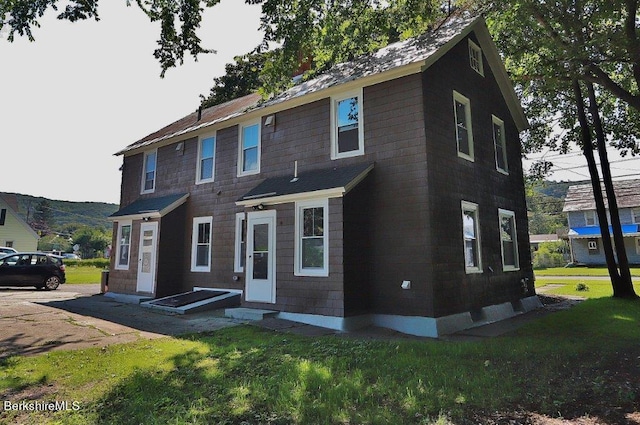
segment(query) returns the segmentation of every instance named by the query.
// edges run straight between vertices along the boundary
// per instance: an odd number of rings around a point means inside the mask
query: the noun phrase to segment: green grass
[[[101,283],[101,278],[102,268],[92,266],[70,265],[66,264],[66,284],[84,284]]]
[[[543,292],[543,294],[563,295],[578,296],[586,298],[594,298],[611,297],[613,293],[611,282],[607,279],[586,279],[578,277],[537,277],[535,283],[537,289],[541,288],[547,285],[564,285],[561,287]],[[640,279],[633,279],[635,292],[640,295]],[[579,284],[581,287],[586,286],[587,290],[580,290],[576,289]]]
[[[606,267],[558,267],[556,268],[551,268],[534,270],[535,277],[542,276],[610,276]],[[640,267],[635,266],[630,269],[632,276],[640,277]]]
[[[614,405],[621,412],[635,411],[640,395],[639,386],[621,386],[610,372],[622,353],[634,361],[640,354],[640,302],[595,297],[567,311],[555,313],[531,323],[511,335],[473,343],[414,340],[378,341],[335,336],[310,338],[244,326],[228,328],[210,334],[170,338],[78,351],[58,351],[34,357],[14,357],[0,362],[0,400],[21,401],[24,397],[7,395],[9,390],[40,394],[37,399],[78,401],[79,411],[47,412],[0,412],[0,423],[129,424],[333,424],[356,423],[379,424],[443,424],[471,418],[476,413],[522,409],[558,416],[592,414]],[[638,376],[628,375],[633,383]],[[589,403],[575,404],[588,398]]]

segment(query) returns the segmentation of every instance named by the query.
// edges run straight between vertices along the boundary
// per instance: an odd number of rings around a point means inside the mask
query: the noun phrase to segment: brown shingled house
[[[116,153],[123,156],[121,210],[113,214],[114,234],[109,290],[118,293],[159,298],[200,288],[239,294],[241,306],[278,311],[278,317],[344,330],[372,324],[418,335],[435,336],[509,317],[540,305],[533,288],[519,134],[528,124],[482,18],[456,18],[419,37],[395,43],[372,54],[336,67],[265,102],[254,94],[189,115]]]

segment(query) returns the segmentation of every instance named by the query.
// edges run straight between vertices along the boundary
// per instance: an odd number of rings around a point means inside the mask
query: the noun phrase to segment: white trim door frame
[[[137,284],[136,291],[155,294],[155,286],[157,249],[156,248],[157,244],[158,222],[142,222],[140,228],[140,239],[138,257]]]
[[[275,259],[276,249],[276,210],[268,211],[248,212],[247,220],[246,278],[245,297],[246,301],[255,302],[276,303],[276,263]]]

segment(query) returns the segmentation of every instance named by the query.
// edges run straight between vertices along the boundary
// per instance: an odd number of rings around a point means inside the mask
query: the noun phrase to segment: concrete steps
[[[256,321],[260,321],[266,318],[274,317],[280,312],[276,311],[259,309],[258,309],[240,307],[236,308],[226,308],[224,312],[225,317],[242,320]]]

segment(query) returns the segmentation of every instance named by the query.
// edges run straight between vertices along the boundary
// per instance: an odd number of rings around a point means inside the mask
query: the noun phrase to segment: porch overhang
[[[160,218],[171,212],[184,203],[189,196],[189,193],[180,193],[160,197],[139,199],[124,207],[107,217],[111,221],[134,220]]]
[[[570,229],[568,233],[569,238],[575,239],[586,238],[600,238],[601,236],[600,226],[587,226],[583,227],[575,227]],[[631,236],[640,236],[640,225],[636,224],[628,224],[624,225],[621,225],[623,234],[624,237]],[[609,226],[609,232],[611,236],[613,233],[612,226]]]
[[[342,197],[352,189],[366,177],[374,167],[374,164],[365,163],[356,165],[303,172],[296,176],[291,175],[266,179],[235,202],[237,206],[254,207],[260,205],[271,205],[287,203],[309,199]]]

